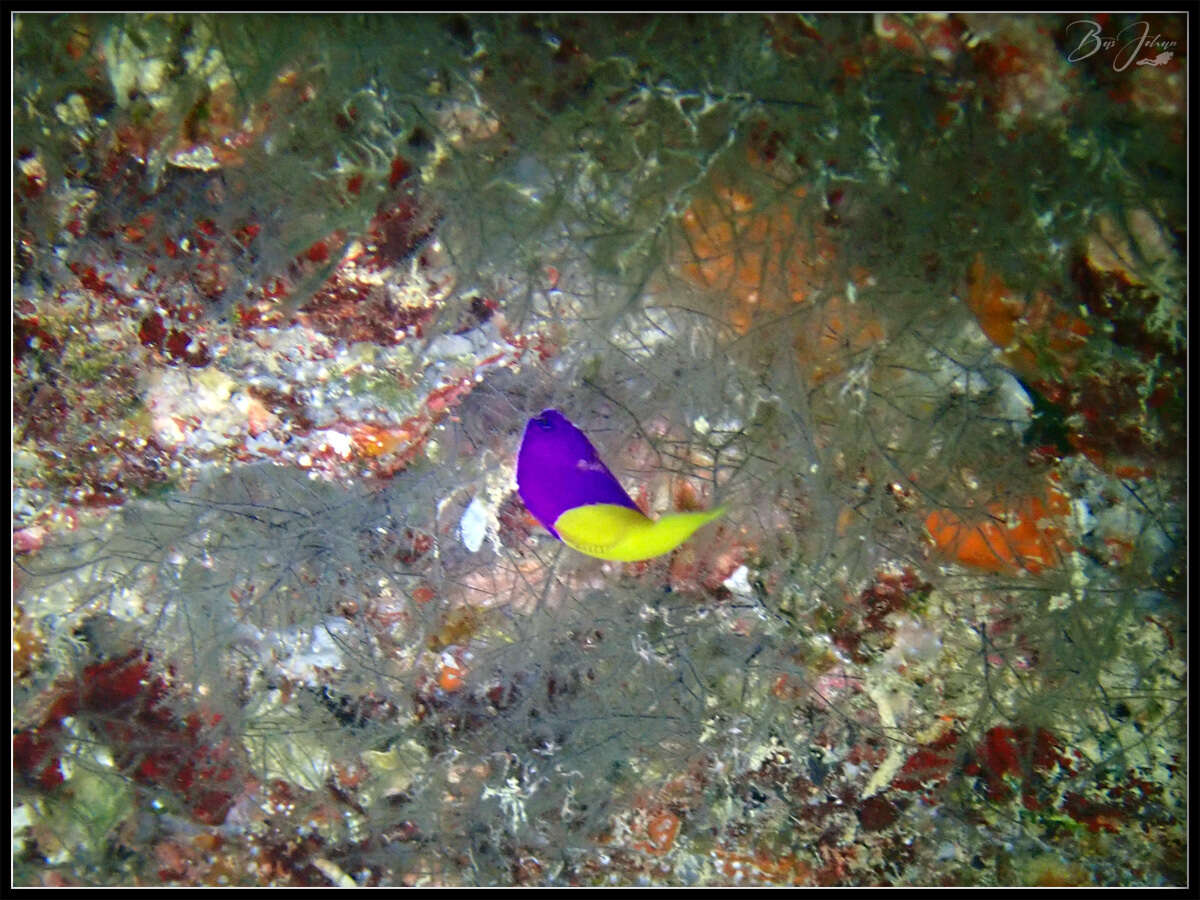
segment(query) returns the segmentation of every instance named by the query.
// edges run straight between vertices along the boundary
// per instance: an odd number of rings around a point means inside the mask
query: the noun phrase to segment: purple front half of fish
[[[547,409],[527,423],[517,461],[517,480],[519,493],[527,508],[554,537],[559,537],[552,525],[565,511],[583,505],[601,503],[614,504],[637,510],[637,506],[603,462],[586,436],[561,413],[554,409]]]

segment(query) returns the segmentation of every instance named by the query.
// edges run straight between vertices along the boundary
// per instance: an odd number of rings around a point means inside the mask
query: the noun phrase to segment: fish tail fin
[[[705,511],[669,513],[654,521],[647,520],[640,528],[630,531],[612,552],[617,555],[609,557],[623,561],[638,561],[652,558],[671,552],[690,538],[700,528],[724,514],[725,506]]]
[[[672,513],[664,515],[650,525],[648,538],[651,543],[659,544],[665,547],[660,553],[664,553],[674,549],[683,543],[702,527],[720,517],[727,511],[727,507],[721,506],[709,510]]]

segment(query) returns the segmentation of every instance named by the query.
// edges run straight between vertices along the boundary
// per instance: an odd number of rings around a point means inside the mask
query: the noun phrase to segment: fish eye
[[[534,419],[539,428],[544,431],[549,431],[553,429],[553,423],[548,416],[539,416]]]

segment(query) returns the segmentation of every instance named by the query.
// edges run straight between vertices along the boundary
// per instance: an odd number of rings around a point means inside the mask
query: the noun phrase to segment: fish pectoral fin
[[[631,562],[649,559],[670,552],[687,540],[701,527],[724,514],[725,506],[699,512],[684,512],[665,515],[656,521],[651,520],[638,511],[612,504],[591,504],[574,508],[563,513],[554,524],[564,543],[580,552],[603,559]]]

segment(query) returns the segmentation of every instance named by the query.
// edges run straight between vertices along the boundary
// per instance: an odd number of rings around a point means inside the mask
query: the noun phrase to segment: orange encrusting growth
[[[412,443],[413,439],[418,436],[416,428],[408,427],[415,420],[410,420],[400,427],[382,427],[366,424],[356,426],[351,435],[354,447],[360,456],[372,458],[390,454]]]
[[[880,321],[866,314],[865,308],[849,303],[836,294],[824,300],[813,319],[814,326],[807,331],[801,330],[794,343],[798,358],[804,362],[816,382],[822,382],[827,378],[839,375],[855,364],[854,358],[885,339],[886,332]]]
[[[1056,520],[1068,513],[1068,501],[1065,495],[1051,486],[1045,497],[1033,496],[1024,498],[1011,507],[996,503],[987,505],[986,514],[968,521],[951,509],[935,510],[927,516],[925,526],[937,549],[946,556],[962,564],[988,572],[1010,574],[1022,570],[1037,573],[1057,565],[1060,553],[1069,548]]]
[[[807,885],[815,883],[817,874],[809,864],[792,854],[773,854],[765,849],[758,849],[752,853],[741,853],[721,848],[712,851],[717,873],[735,885],[758,885],[762,884],[785,885]]]
[[[438,676],[438,685],[444,692],[451,693],[457,691],[462,688],[467,670],[456,661],[448,660],[441,664]]]
[[[759,201],[744,191],[718,182],[709,193],[696,197],[680,220],[687,246],[680,264],[685,278],[726,303],[729,324],[738,334],[747,335],[756,324],[761,327],[802,307],[801,318],[794,323],[796,356],[818,382],[848,369],[854,356],[887,337],[881,321],[867,314],[865,308],[847,300],[837,277],[837,247],[818,205],[807,201],[807,187],[793,187],[789,193]],[[848,275],[856,289],[872,283],[870,272],[853,266]],[[766,165],[752,152],[749,166],[762,170]]]
[[[765,210],[745,192],[719,185],[711,197],[697,198],[683,216],[682,222],[690,251],[683,264],[684,275],[703,288],[726,292],[732,301],[731,324],[739,333],[746,334],[758,309],[780,312],[790,303],[802,303],[828,283],[836,249],[823,228],[817,223],[805,228],[795,219],[795,204],[778,203]],[[796,200],[803,200],[807,190],[801,186],[792,191]]]
[[[671,850],[681,826],[681,819],[672,812],[662,811],[651,817],[646,826],[646,831],[649,841],[638,841],[633,844],[633,849],[656,855],[663,855]]]
[[[978,254],[969,268],[965,295],[966,303],[989,340],[1004,353],[1005,362],[1026,378],[1036,378],[1040,373],[1039,367],[1053,361],[1054,374],[1069,373],[1076,369],[1079,363],[1078,355],[1092,331],[1088,323],[1061,310],[1048,294],[1039,290],[1028,300],[1019,299],[998,274],[988,269],[983,260],[982,254]]]

